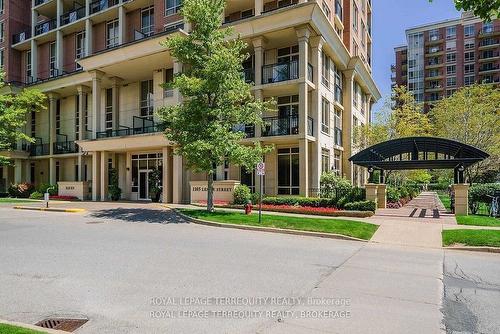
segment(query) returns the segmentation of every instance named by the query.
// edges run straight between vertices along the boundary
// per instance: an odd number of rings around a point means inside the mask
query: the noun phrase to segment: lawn
[[[451,201],[450,197],[447,194],[441,193],[439,194],[438,195],[439,199],[440,199],[444,206],[447,210],[451,210]]]
[[[4,324],[0,324],[0,333],[5,334],[46,334],[46,332],[38,331],[11,325]]]
[[[286,216],[272,215],[262,215],[262,223],[259,224],[257,214],[247,215],[241,213],[231,212],[226,212],[218,211],[213,213],[209,213],[203,210],[191,210],[183,209],[181,212],[192,217],[220,223],[268,227],[315,232],[331,233],[354,237],[366,240],[370,239],[378,228],[377,225],[357,221],[340,219],[303,218]]]
[[[5,198],[0,198],[0,204],[4,203],[8,203],[12,204],[28,202],[35,202],[38,200],[25,199],[11,198],[7,197]]]
[[[464,215],[460,215],[455,217],[459,225],[465,225],[486,226],[499,226],[500,228],[500,218],[496,218],[483,215],[470,215],[466,216]]]
[[[456,229],[451,230],[444,230],[442,233],[443,245],[446,246],[457,244],[459,245],[472,246],[479,246],[500,247],[500,230],[484,230]]]

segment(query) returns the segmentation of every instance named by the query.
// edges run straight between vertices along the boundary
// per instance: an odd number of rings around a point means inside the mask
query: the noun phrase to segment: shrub
[[[401,197],[401,193],[400,192],[397,188],[391,187],[387,187],[387,201],[393,203],[397,202],[399,201]]]
[[[262,203],[269,205],[286,205],[293,206],[314,207],[335,207],[335,200],[328,198],[312,198],[302,197],[296,196],[298,197],[269,197],[263,198]]]
[[[469,195],[468,199],[469,203],[469,208],[473,214],[477,213],[480,203],[484,203],[488,205],[492,202],[492,198],[488,196],[494,196],[495,191],[500,191],[500,183],[491,183],[487,184],[476,184],[472,185],[469,189]]]
[[[236,186],[234,192],[233,197],[234,195],[234,199],[233,203],[236,204],[245,204],[252,199],[252,195],[250,190],[249,187],[243,184],[239,184],[241,185]]]
[[[333,172],[326,172],[321,175],[320,182],[320,186],[321,192],[320,190],[321,197],[326,198],[339,198],[343,196],[351,191],[352,187],[351,183],[346,179],[339,176]]]
[[[32,193],[29,197],[30,199],[41,200],[39,199],[44,199],[44,193],[43,193],[36,191]]]
[[[121,197],[122,190],[119,187],[118,173],[116,169],[115,168],[111,168],[109,169],[110,177],[110,184],[108,190],[110,198],[114,201],[118,201]]]
[[[376,208],[376,203],[373,201],[361,201],[357,202],[345,203],[345,210],[356,211],[370,211],[375,212]]]
[[[8,189],[9,194],[11,197],[22,198],[29,198],[29,197],[33,191],[34,193],[34,187],[32,184],[28,183],[21,183],[17,184],[12,184]]]
[[[251,193],[251,200],[252,204],[258,204],[260,199],[260,194],[258,193]]]
[[[352,187],[350,190],[348,200],[348,202],[356,202],[365,200],[366,196],[366,189],[364,188],[356,187]]]

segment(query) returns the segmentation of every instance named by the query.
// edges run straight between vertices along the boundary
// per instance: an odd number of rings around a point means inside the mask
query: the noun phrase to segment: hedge
[[[473,184],[469,189],[468,202],[469,200],[469,208],[473,214],[477,213],[480,203],[484,203],[489,206],[493,199],[488,196],[493,196],[496,191],[500,191],[500,183],[486,183],[484,184]]]
[[[345,208],[345,210],[354,211],[370,211],[375,212],[376,208],[376,203],[373,201],[357,201],[359,202],[346,203]]]

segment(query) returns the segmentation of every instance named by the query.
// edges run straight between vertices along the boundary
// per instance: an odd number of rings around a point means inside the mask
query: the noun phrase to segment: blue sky
[[[391,76],[390,67],[395,61],[393,47],[405,44],[406,40],[405,35],[405,29],[423,24],[451,18],[459,17],[460,13],[455,9],[453,0],[435,0],[431,3],[426,0],[373,0],[373,67],[373,71],[374,79],[382,93],[383,97],[374,108],[376,112],[382,105],[385,97],[390,94]]]

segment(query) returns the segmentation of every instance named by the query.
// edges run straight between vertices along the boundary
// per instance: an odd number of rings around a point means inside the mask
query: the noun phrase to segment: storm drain
[[[73,332],[84,324],[89,320],[87,319],[79,319],[59,318],[49,318],[42,320],[34,325],[44,328],[59,330],[69,332]]]

